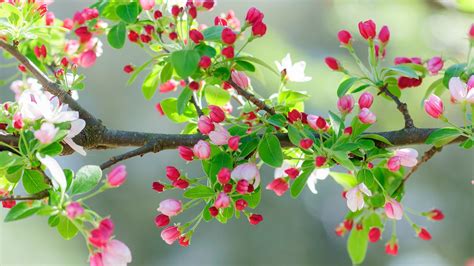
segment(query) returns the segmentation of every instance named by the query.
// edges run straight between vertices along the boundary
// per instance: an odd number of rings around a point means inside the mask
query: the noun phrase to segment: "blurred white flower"
[[[312,172],[307,181],[307,185],[310,190],[313,194],[317,194],[316,185],[318,181],[318,180],[322,180],[326,179],[330,172],[330,169],[328,168],[320,168],[316,169]]]
[[[370,190],[366,187],[364,183],[360,183],[359,185],[351,189],[346,193],[347,205],[349,209],[353,212],[363,209],[364,205],[365,205],[363,193],[364,194],[368,196],[372,196],[372,194]]]
[[[84,156],[87,154],[82,146],[79,145],[74,142],[73,139],[76,136],[85,128],[86,124],[84,120],[80,119],[71,122],[71,127],[68,134],[67,135],[64,139],[63,141],[67,144],[75,151]]]
[[[66,189],[67,185],[66,177],[65,176],[63,170],[56,160],[53,158],[47,155],[43,158],[38,152],[37,155],[36,155],[38,159],[42,164],[46,166],[46,168],[50,173],[50,177],[55,188],[60,188],[60,190],[64,193]]]
[[[275,65],[276,64],[279,71],[280,72],[286,72],[286,79],[293,82],[306,82],[311,80],[313,78],[305,76],[304,70],[305,71],[306,64],[304,61],[300,61],[294,64],[292,64],[290,54],[287,54],[285,58],[283,58],[282,62],[275,61]]]
[[[47,144],[51,143],[59,130],[59,129],[54,126],[53,124],[47,122],[42,124],[40,130],[35,131],[34,134],[35,138],[39,140],[39,142],[43,144]]]

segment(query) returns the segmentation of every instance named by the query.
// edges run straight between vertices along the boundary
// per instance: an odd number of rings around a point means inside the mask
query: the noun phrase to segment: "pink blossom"
[[[459,77],[454,77],[450,79],[449,84],[449,90],[452,97],[455,101],[455,102],[460,103],[468,102],[469,103],[474,104],[474,90],[468,90],[468,88],[467,84],[462,81]]]
[[[250,80],[247,75],[243,72],[236,71],[232,71],[231,77],[233,82],[243,89],[247,89],[250,85]]]
[[[215,207],[219,209],[220,208],[226,208],[228,207],[230,203],[230,199],[228,195],[224,192],[220,192],[218,195],[214,204],[214,208]]]
[[[172,245],[176,240],[178,240],[181,235],[181,232],[180,232],[178,227],[174,226],[170,226],[172,227],[168,227],[161,232],[161,237],[168,245]]]
[[[427,67],[431,75],[437,75],[439,71],[443,68],[444,63],[441,57],[437,56],[432,58],[427,62]]]
[[[395,152],[395,156],[399,157],[401,165],[408,167],[414,167],[417,163],[418,152],[414,149],[410,148],[405,148],[401,149],[397,149]]]
[[[444,106],[442,100],[437,96],[433,94],[431,94],[428,99],[427,98],[424,102],[424,108],[427,114],[428,114],[434,118],[440,118],[443,114],[444,110]]]
[[[287,181],[283,178],[276,178],[270,183],[266,186],[267,191],[268,190],[272,190],[277,196],[281,196],[289,189],[289,185]]]
[[[260,176],[259,171],[255,163],[245,163],[239,165],[233,170],[231,174],[231,178],[236,181],[243,180],[245,180],[251,183],[253,182],[254,187],[257,188],[260,182]]]
[[[66,210],[67,216],[72,219],[76,218],[76,217],[81,215],[84,213],[84,209],[79,202],[72,202],[67,205]]]
[[[140,4],[144,10],[150,10],[154,7],[155,3],[155,0],[140,0]]]
[[[474,88],[474,75],[471,75],[467,82],[467,87],[468,91],[469,91]]]
[[[118,165],[120,166],[116,166],[107,176],[107,182],[109,186],[114,187],[118,187],[122,185],[126,180],[127,175],[126,166],[124,165]]]
[[[359,98],[358,102],[360,109],[365,108],[369,109],[372,105],[374,98],[372,94],[368,92],[364,92]]]
[[[193,150],[195,156],[202,160],[208,159],[210,156],[210,146],[208,142],[203,140],[199,140],[197,144],[194,145]]]
[[[204,115],[203,115],[199,117],[198,122],[198,128],[201,133],[206,135],[208,134],[215,129],[215,127],[213,123],[209,117]]]
[[[92,254],[89,259],[90,265],[91,266],[104,266],[103,262],[102,261],[102,253],[94,253],[96,254]]]
[[[347,205],[349,209],[353,212],[355,212],[359,210],[362,210],[365,204],[364,198],[364,194],[370,197],[372,194],[370,190],[366,187],[364,183],[360,183],[359,185],[351,189],[346,193]]]
[[[130,251],[128,247],[122,242],[114,239],[109,241],[103,250],[101,257],[102,259],[103,266],[113,266],[126,265],[132,261],[132,256]]]
[[[90,243],[96,247],[101,248],[105,247],[109,241],[113,234],[114,229],[114,225],[110,219],[107,218],[102,220],[97,228],[91,231],[88,239]]]
[[[395,172],[399,170],[401,165],[401,160],[399,156],[392,156],[387,162],[387,167],[390,171]]]
[[[96,53],[94,51],[90,50],[83,52],[79,57],[78,65],[82,66],[80,67],[88,68],[94,65],[96,61],[97,57]]]
[[[54,126],[53,124],[45,122],[45,123],[42,124],[40,130],[35,131],[34,134],[35,138],[39,140],[39,142],[43,144],[47,144],[51,143],[59,130],[59,129]]]
[[[362,108],[358,116],[359,120],[364,124],[372,124],[376,122],[376,118],[375,114],[370,111],[370,110],[366,108]]]
[[[230,137],[230,133],[221,125],[217,124],[215,126],[215,130],[209,133],[209,137],[212,143],[216,145],[224,145],[228,144],[228,141],[231,136]]]
[[[182,210],[182,205],[181,201],[174,199],[167,199],[160,202],[159,207],[157,210],[169,217],[175,216],[179,214]]]
[[[338,99],[337,103],[337,107],[339,111],[343,114],[347,114],[351,112],[354,106],[354,98],[351,96],[353,95],[347,94],[349,95],[345,95]]]
[[[384,205],[385,212],[388,218],[397,220],[401,220],[403,216],[403,209],[400,203],[398,202],[394,199],[390,199],[390,200],[386,202],[385,207]]]
[[[361,20],[358,25],[359,31],[362,37],[367,40],[369,39],[373,39],[376,35],[376,27],[375,23],[371,20],[369,20],[362,22]]]

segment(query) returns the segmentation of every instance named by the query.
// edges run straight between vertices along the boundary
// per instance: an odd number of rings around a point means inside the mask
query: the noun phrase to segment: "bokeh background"
[[[351,265],[345,249],[345,240],[334,235],[334,229],[342,220],[347,208],[340,194],[342,189],[329,179],[319,183],[319,195],[314,195],[305,190],[299,199],[293,200],[287,195],[278,198],[272,193],[264,193],[258,212],[263,213],[265,221],[254,228],[244,220],[233,220],[225,225],[212,221],[201,225],[194,236],[192,245],[184,249],[177,245],[169,246],[160,239],[160,230],[156,229],[153,222],[159,202],[167,197],[178,196],[171,193],[157,194],[150,187],[152,181],[163,177],[166,164],[186,168],[188,173],[200,173],[200,166],[196,164],[186,166],[174,150],[126,161],[129,177],[126,184],[113,192],[109,191],[92,200],[90,204],[104,215],[110,214],[116,223],[116,236],[131,248],[133,255],[133,265]],[[322,60],[329,55],[339,58],[348,67],[354,67],[345,51],[339,48],[336,34],[341,28],[357,33],[357,21],[373,18],[379,27],[388,25],[392,34],[387,53],[387,61],[392,61],[394,56],[419,56],[425,58],[438,55],[455,60],[465,60],[468,45],[466,35],[470,25],[474,22],[474,15],[460,11],[455,1],[416,0],[396,1],[374,0],[355,1],[343,0],[239,0],[227,1],[221,0],[212,14],[200,16],[200,22],[211,24],[213,16],[232,8],[242,21],[249,6],[256,6],[265,13],[265,20],[269,27],[267,37],[249,44],[248,51],[270,63],[283,58],[289,51],[294,61],[305,60],[307,64],[307,74],[314,78],[311,82],[290,86],[308,92],[312,96],[306,104],[307,112],[323,115],[328,109],[335,110],[336,88],[342,77],[328,70]],[[388,229],[382,241],[370,245],[365,265],[463,265],[470,257],[474,257],[474,214],[472,185],[474,153],[452,145],[436,156],[409,180],[404,204],[416,210],[427,210],[436,206],[444,211],[446,219],[439,223],[429,222],[422,218],[412,217],[428,227],[433,236],[433,241],[423,242],[417,238],[407,222],[399,222],[400,254],[396,257],[385,255],[383,246],[390,236]],[[183,127],[172,123],[157,114],[153,106],[164,96],[159,94],[151,101],[143,100],[138,82],[131,86],[125,86],[128,77],[122,72],[122,66],[128,63],[141,64],[147,56],[140,49],[128,44],[121,50],[111,49],[106,43],[104,54],[95,66],[83,71],[87,76],[85,92],[81,94],[80,102],[112,128],[176,134]],[[65,242],[47,223],[44,217],[33,217],[14,223],[0,223],[0,265],[87,265],[87,250],[80,236]],[[378,98],[373,109],[380,119],[373,130],[390,130],[402,128],[403,121],[391,102]],[[417,126],[426,127],[439,125],[422,111],[420,103],[427,85],[431,79],[427,78],[422,87],[406,90],[402,99],[408,102]],[[89,152],[87,157],[72,155],[60,159],[63,165],[75,170],[86,164],[99,164],[109,157],[126,150]],[[93,2],[88,0],[57,0],[51,8],[59,18],[71,17],[75,11],[83,8]],[[256,90],[263,95],[269,95],[277,89],[277,78],[262,70],[253,80]],[[0,99],[11,99],[13,95],[6,84],[0,91]],[[266,168],[262,170],[265,184],[273,177],[272,170]],[[355,47],[365,56],[366,51],[359,37]],[[474,8],[473,0],[459,1],[467,9]],[[458,111],[448,107],[449,116],[460,118]],[[2,79],[15,72],[1,68]],[[420,153],[428,147],[418,146]],[[6,212],[2,208],[0,215],[2,219]]]

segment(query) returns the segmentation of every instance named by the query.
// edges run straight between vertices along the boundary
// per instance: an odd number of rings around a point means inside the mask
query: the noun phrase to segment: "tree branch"
[[[407,104],[400,101],[400,99],[389,91],[386,83],[384,86],[380,88],[380,90],[379,94],[384,93],[388,96],[396,103],[397,107],[397,108],[402,114],[404,118],[405,122],[405,128],[415,128],[414,123],[408,110]]]
[[[264,110],[268,113],[272,115],[274,115],[276,111],[272,108],[268,106],[262,101],[249,92],[242,88],[233,81],[230,78],[227,82],[242,96],[251,102],[259,108],[259,109]]]
[[[42,191],[36,194],[24,196],[19,195],[15,195],[3,197],[0,197],[0,202],[5,201],[13,200],[17,201],[26,200],[36,200],[43,199],[49,196],[49,195],[48,191],[44,190],[46,191]]]

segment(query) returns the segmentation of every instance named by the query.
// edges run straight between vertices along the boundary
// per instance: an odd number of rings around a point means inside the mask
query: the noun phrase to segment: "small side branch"
[[[275,114],[275,110],[272,108],[268,106],[262,101],[256,97],[255,96],[239,86],[234,82],[231,79],[227,81],[230,85],[232,85],[235,90],[242,96],[254,104],[260,109],[265,111],[270,114],[273,115]]]
[[[399,98],[389,91],[386,84],[384,86],[380,88],[380,90],[379,94],[383,93],[388,96],[396,103],[397,107],[397,108],[402,114],[404,118],[405,124],[405,128],[414,128],[415,126],[410,114],[406,103],[401,102]]]
[[[49,195],[48,191],[45,190],[36,194],[26,196],[16,195],[8,196],[4,197],[0,197],[0,202],[5,201],[9,201],[13,200],[17,201],[32,200],[38,200],[43,199],[48,197]]]
[[[155,153],[161,151],[160,143],[162,143],[158,140],[147,143],[146,145],[120,155],[112,157],[107,161],[100,165],[100,168],[103,170],[108,168],[114,165],[119,162],[135,157],[140,156],[142,156],[148,153],[153,152]]]

